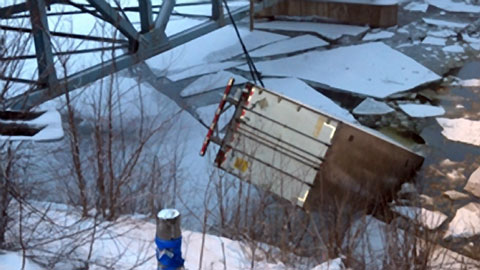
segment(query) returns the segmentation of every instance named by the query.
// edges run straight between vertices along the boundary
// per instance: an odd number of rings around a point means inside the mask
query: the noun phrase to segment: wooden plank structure
[[[389,138],[368,128],[346,122],[281,95],[258,86],[247,84],[245,88],[237,90],[237,99],[228,101],[236,107],[235,113],[227,128],[223,139],[210,135],[206,138],[221,145],[215,161],[217,166],[225,171],[306,209],[315,209],[325,201],[333,202],[326,197],[340,197],[348,200],[359,199],[365,206],[391,196],[400,185],[412,178],[423,162],[424,158]],[[220,107],[215,118],[224,110]],[[215,119],[211,126],[216,125]]]
[[[340,23],[360,25],[369,25],[372,27],[388,27],[397,25],[398,1],[392,0],[284,0],[271,7],[254,14],[255,18],[271,18],[277,16],[294,16],[298,17],[309,16],[316,16],[333,20]],[[250,4],[253,6],[254,2],[259,0],[251,0]],[[251,17],[251,26],[253,29],[253,21]]]

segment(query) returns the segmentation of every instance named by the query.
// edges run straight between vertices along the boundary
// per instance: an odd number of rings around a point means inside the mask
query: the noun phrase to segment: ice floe
[[[480,79],[468,79],[466,80],[461,80],[457,82],[454,83],[454,85],[457,85],[465,87],[480,87]]]
[[[448,0],[426,0],[427,3],[431,5],[449,12],[457,12],[476,13],[480,13],[480,6],[468,4],[462,1],[461,2]]]
[[[438,75],[407,56],[393,49],[381,42],[374,42],[359,45],[347,46],[325,51],[315,51],[276,60],[257,62],[256,67],[263,75],[276,76],[294,77],[316,82],[324,86],[334,89],[352,92],[362,95],[380,98],[384,98],[392,94],[408,90],[423,84],[441,79]],[[245,70],[249,68],[245,65],[238,68]]]
[[[480,146],[480,121],[476,121],[462,118],[453,119],[443,118],[436,118],[437,121],[442,128],[443,128],[442,133],[449,140],[461,142],[478,146]]]
[[[426,104],[399,104],[399,106],[405,113],[411,117],[429,117],[440,116],[446,113],[443,107],[439,106],[434,106]]]
[[[377,101],[374,99],[370,98],[366,98],[356,107],[354,108],[353,113],[359,115],[380,115],[387,114],[391,112],[394,112],[395,110],[389,106],[384,102]]]
[[[456,36],[457,34],[456,32],[449,29],[442,29],[444,30],[428,31],[427,35],[429,36],[436,37],[445,38],[453,36]]]
[[[396,34],[395,33],[388,31],[380,31],[378,32],[372,33],[368,33],[364,36],[362,40],[365,41],[371,41],[376,40],[387,39],[392,37]]]
[[[187,86],[181,93],[182,97],[188,96],[224,87],[226,86],[230,78],[235,78],[235,84],[241,84],[247,82],[248,80],[241,76],[225,71],[221,71],[216,73],[202,76]]]
[[[467,191],[471,193],[477,197],[480,198],[480,168],[477,168],[472,174],[469,178],[467,183],[465,187],[463,188]]]
[[[480,234],[480,204],[471,202],[457,211],[454,218],[450,223],[447,231],[444,238],[450,238],[448,237],[457,238],[468,238]]]
[[[421,225],[431,230],[436,229],[441,226],[446,219],[448,219],[446,215],[438,211],[433,211],[423,208],[414,207],[406,206],[393,206],[392,210],[400,215]]]
[[[411,2],[405,6],[404,9],[410,11],[414,11],[421,12],[425,13],[427,10],[429,5],[427,3]]]
[[[447,40],[444,38],[435,37],[427,36],[422,42],[422,44],[436,45],[439,46],[445,46]]]
[[[323,112],[349,122],[356,122],[355,118],[345,109],[342,108],[330,99],[300,80],[295,78],[283,78],[279,79],[264,79],[265,88],[280,93],[285,96],[300,102],[313,108],[321,110]]]
[[[256,23],[255,26],[256,29],[281,30],[287,31],[304,32],[315,33],[330,40],[336,40],[344,35],[355,36],[359,35],[365,32],[369,29],[368,27],[337,24],[322,23],[306,22],[282,21],[273,21],[271,22],[266,22]]]
[[[443,51],[449,53],[464,53],[464,48],[458,44],[456,44],[452,45],[446,46],[442,48]]]
[[[423,18],[422,20],[426,23],[428,24],[437,26],[441,27],[445,27],[457,29],[462,29],[469,25],[467,24],[469,23],[455,22],[437,19],[429,18]]]
[[[310,35],[302,35],[293,38],[279,41],[265,46],[255,50],[249,53],[251,57],[263,57],[282,54],[290,53],[324,46],[328,45],[329,43],[317,37]]]

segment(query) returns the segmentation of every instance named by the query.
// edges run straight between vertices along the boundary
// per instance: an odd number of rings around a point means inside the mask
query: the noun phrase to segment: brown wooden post
[[[164,209],[157,213],[157,219],[156,236],[159,240],[164,241],[169,241],[176,240],[180,239],[181,244],[180,214],[178,210],[174,209]],[[175,254],[169,249],[162,250],[157,250],[159,257],[166,255],[171,258],[173,258]],[[159,261],[158,264],[158,270],[167,268],[172,266],[164,265]],[[183,269],[183,262],[181,267],[176,268],[178,269]],[[181,253],[180,258],[181,260]]]

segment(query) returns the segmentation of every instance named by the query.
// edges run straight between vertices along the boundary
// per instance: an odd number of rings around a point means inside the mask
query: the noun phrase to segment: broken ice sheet
[[[462,29],[468,26],[468,23],[456,22],[449,21],[436,19],[430,18],[423,18],[422,20],[426,23],[428,24],[437,26],[441,27],[445,27],[457,29]]]
[[[445,114],[445,111],[443,107],[439,106],[434,106],[426,104],[399,104],[399,106],[405,113],[411,117],[428,117],[439,116]]]
[[[376,40],[387,39],[393,37],[395,34],[393,32],[387,31],[381,31],[373,33],[368,33],[363,37],[362,41],[371,41]]]
[[[370,98],[366,98],[356,107],[354,108],[353,113],[359,115],[382,115],[390,113],[390,112],[394,112],[394,109],[389,106],[385,103],[383,102],[377,101],[374,99]]]
[[[226,61],[228,62],[215,63],[200,65],[189,68],[185,70],[175,71],[171,71],[167,74],[167,78],[173,81],[176,81],[191,77],[212,73],[237,66],[244,63],[237,61]]]
[[[464,87],[480,87],[480,79],[469,79],[465,80],[461,80],[455,83],[454,85],[458,85]]]
[[[440,9],[442,9],[449,12],[457,12],[476,13],[480,13],[480,6],[468,4],[462,1],[442,0],[426,0],[427,3]]]
[[[174,11],[175,12],[182,14],[188,15],[205,16],[211,16],[212,14],[212,5],[210,4],[193,4],[191,5],[175,6]],[[248,2],[244,1],[228,1],[228,4],[231,11],[233,11],[241,7],[248,6],[249,4]],[[224,15],[227,12],[225,6],[224,9]]]
[[[442,133],[447,139],[464,143],[480,146],[480,121],[475,121],[467,119],[461,118],[454,119],[442,118],[436,118],[437,121],[442,128],[443,128]]]
[[[411,2],[403,8],[406,10],[411,11],[416,11],[425,13],[427,10],[429,5],[426,3]]]
[[[345,109],[338,105],[330,99],[300,80],[295,78],[284,78],[280,79],[267,79],[263,80],[266,89],[282,94],[289,98],[293,99],[311,107],[320,110],[325,113],[336,117],[342,120],[355,123],[357,122],[353,116]]]
[[[441,226],[446,219],[448,219],[446,215],[438,211],[433,211],[422,208],[406,206],[393,206],[392,210],[400,215],[421,225],[431,230],[435,229]]]
[[[216,73],[203,76],[194,81],[183,90],[180,95],[184,97],[220,88],[225,88],[230,78],[235,78],[235,84],[241,84],[247,82],[248,80],[241,76],[229,72],[221,71]]]
[[[355,36],[359,35],[365,32],[369,29],[368,27],[337,24],[306,22],[282,21],[274,21],[270,22],[255,23],[255,27],[257,29],[282,30],[288,31],[303,32],[315,33],[330,40],[334,40],[338,39],[344,35]]]
[[[422,44],[436,45],[439,46],[445,46],[447,40],[445,38],[441,38],[428,36],[422,41]]]
[[[285,54],[308,49],[325,46],[329,44],[329,43],[317,37],[310,35],[302,35],[296,37],[279,41],[265,46],[250,52],[250,56],[255,57],[263,57],[281,54]]]
[[[288,38],[288,36],[281,35],[267,32],[259,31],[253,31],[249,34],[242,38],[246,48],[249,51],[268,44],[279,41],[284,40]],[[243,53],[243,50],[240,43],[236,37],[235,39],[235,43],[227,47],[221,48],[217,48],[213,50],[206,56],[206,60],[210,62],[222,61],[239,55]],[[212,40],[209,46],[215,48],[215,40]]]
[[[160,70],[181,70],[190,67],[210,63],[217,63],[221,61],[216,59],[223,57],[212,57],[216,52],[221,51],[226,53],[225,57],[230,57],[243,53],[242,48],[238,44],[238,40],[233,26],[226,26],[216,30],[170,50],[146,60],[146,63],[152,68]],[[247,46],[248,51],[256,48],[279,40],[289,38],[286,36],[260,31],[256,31],[250,32],[248,29],[239,27],[239,31]]]
[[[439,80],[439,76],[409,57],[393,49],[381,42],[374,42],[342,47],[324,51],[314,51],[290,57],[256,63],[256,67],[263,75],[293,77],[299,78],[315,82],[335,90],[347,91],[362,95],[380,98],[384,98],[392,94],[408,90],[423,84]],[[244,65],[238,68],[248,71],[248,66]]]

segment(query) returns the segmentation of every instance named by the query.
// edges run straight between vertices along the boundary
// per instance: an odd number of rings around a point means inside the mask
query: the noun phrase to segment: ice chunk
[[[353,113],[359,115],[380,115],[387,114],[394,111],[390,106],[383,102],[377,101],[371,98],[366,98],[356,107],[354,108]]]
[[[436,120],[443,129],[442,134],[449,140],[461,142],[478,146],[480,146],[480,121],[475,121],[462,118],[455,119],[441,118],[437,118]]]
[[[461,208],[457,211],[454,218],[450,223],[447,231],[444,238],[454,237],[452,238],[468,238],[480,234],[480,204],[472,202]]]
[[[444,38],[433,37],[427,36],[422,42],[422,44],[436,45],[441,46],[445,46],[446,42],[446,39]]]
[[[388,31],[378,31],[380,32],[372,33],[368,33],[364,36],[362,40],[365,41],[370,41],[383,39],[387,39],[393,37],[395,33]]]
[[[475,170],[469,178],[469,179],[465,187],[463,188],[467,191],[480,198],[480,168],[477,168],[477,170]]]
[[[480,87],[480,79],[468,79],[466,80],[462,80],[458,82],[455,83],[455,85],[459,85],[465,87]]]
[[[464,52],[464,48],[461,46],[457,44],[453,45],[452,45],[444,47],[441,49],[445,52],[452,53],[462,53]]]
[[[380,42],[375,42],[358,45],[347,46],[325,51],[314,51],[286,58],[256,63],[256,67],[263,75],[295,77],[316,82],[333,89],[348,91],[362,95],[383,98],[392,94],[408,90],[423,84],[438,80],[440,77],[414,60]],[[241,69],[248,70],[248,66],[243,65]]]
[[[425,13],[427,10],[429,5],[426,3],[411,2],[403,8],[406,10],[412,11],[416,11]]]
[[[448,219],[446,215],[438,211],[433,211],[422,208],[406,206],[395,206],[391,209],[400,215],[421,225],[422,226],[427,228],[431,230],[436,229],[441,226],[446,219]]]
[[[353,116],[349,112],[338,105],[330,99],[300,80],[295,78],[285,78],[281,79],[264,79],[265,88],[282,94],[290,98],[300,102],[313,108],[320,109],[321,111],[349,122],[357,122]]]
[[[273,21],[271,22],[256,23],[255,28],[259,29],[280,30],[300,32],[304,32],[315,33],[330,40],[336,40],[344,35],[355,36],[359,35],[365,32],[369,29],[368,27],[337,24],[306,22],[282,21]]]
[[[329,43],[317,37],[310,35],[303,35],[288,39],[279,41],[268,45],[250,52],[250,56],[255,57],[263,57],[294,52],[328,45]]]
[[[465,33],[462,33],[462,39],[467,42],[472,43],[480,43],[480,38],[471,37],[471,36]]]
[[[167,78],[173,81],[176,81],[191,77],[217,72],[226,69],[234,67],[243,63],[236,61],[228,61],[226,62],[214,63],[195,66],[185,70],[177,71],[172,71],[167,74]]]
[[[469,25],[467,24],[469,23],[455,22],[449,21],[436,19],[428,18],[423,18],[423,21],[428,24],[437,26],[441,27],[445,27],[457,29],[462,29]]]
[[[444,108],[439,106],[434,106],[426,104],[399,104],[399,106],[405,113],[411,117],[430,117],[443,115],[445,112]]]
[[[436,37],[445,38],[453,36],[456,36],[457,34],[456,32],[449,29],[445,29],[441,30],[433,31],[428,31],[427,35],[429,36]]]
[[[427,3],[441,9],[451,12],[457,12],[476,13],[480,13],[480,6],[468,4],[462,1],[462,2],[447,0],[426,0]]]
[[[225,87],[231,77],[235,78],[235,84],[241,84],[247,82],[248,80],[241,76],[233,74],[225,71],[221,71],[216,73],[203,76],[199,78],[186,87],[181,93],[182,98],[183,97],[201,93],[207,91],[219,88]]]

